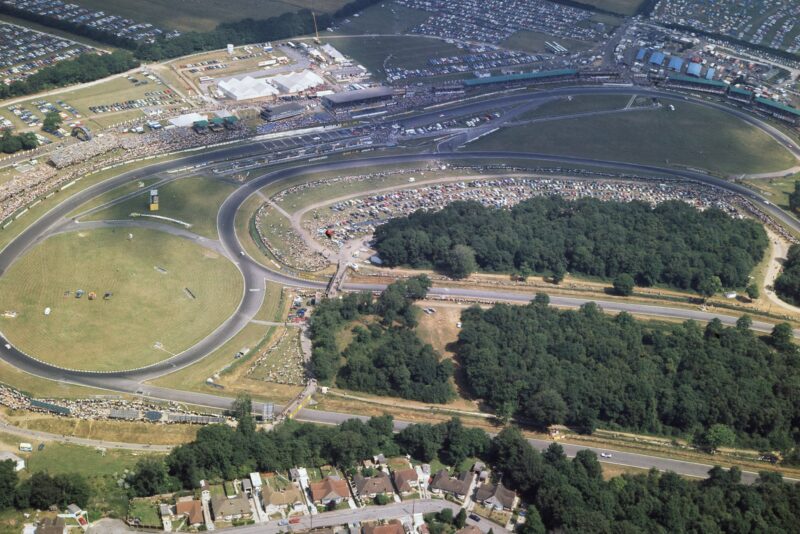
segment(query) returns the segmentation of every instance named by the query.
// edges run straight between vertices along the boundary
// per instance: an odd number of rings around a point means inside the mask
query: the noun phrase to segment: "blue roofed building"
[[[661,52],[654,52],[651,56],[649,60],[650,63],[654,65],[658,65],[659,66],[663,64],[665,57],[665,55]]]
[[[714,78],[715,73],[715,69],[713,68],[709,68],[706,74],[705,78],[708,80],[710,80]]]
[[[680,71],[684,62],[683,58],[677,57],[672,57],[669,62],[669,63],[668,67],[672,70],[676,71]]]
[[[643,61],[648,50],[645,48],[640,48],[636,56],[636,61]]]
[[[688,67],[686,71],[687,74],[693,76],[699,77],[701,73],[701,64],[699,63],[691,62]]]

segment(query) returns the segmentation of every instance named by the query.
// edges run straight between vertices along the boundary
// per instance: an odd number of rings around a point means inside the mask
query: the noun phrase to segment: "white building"
[[[278,90],[264,79],[257,79],[250,76],[246,76],[240,79],[234,78],[222,81],[217,84],[220,91],[225,97],[238,101],[273,96],[278,94]]]
[[[7,461],[9,460],[15,463],[15,471],[20,471],[25,469],[25,460],[10,452],[5,452],[0,452],[0,461]]]
[[[326,44],[321,47],[322,51],[326,54],[332,59],[334,63],[339,64],[343,64],[348,62],[347,58],[330,44]]]
[[[300,72],[295,72],[283,75],[278,75],[267,79],[269,83],[277,87],[283,92],[291,94],[306,91],[324,85],[324,81],[320,76],[309,70],[305,70]]]

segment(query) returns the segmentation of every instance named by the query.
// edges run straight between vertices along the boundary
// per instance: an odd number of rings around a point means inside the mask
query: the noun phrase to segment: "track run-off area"
[[[372,153],[356,155],[344,160],[299,163],[273,171],[267,171],[245,182],[226,198],[217,215],[218,241],[212,246],[236,264],[243,281],[242,297],[234,313],[212,332],[190,348],[157,363],[136,369],[103,372],[65,369],[46,362],[13,346],[0,333],[0,358],[20,370],[47,379],[158,399],[223,409],[230,407],[232,398],[153,386],[145,382],[189,366],[215,351],[232,338],[254,318],[264,299],[265,281],[296,288],[324,289],[326,284],[297,278],[271,270],[247,255],[237,236],[235,221],[239,207],[265,186],[307,174],[429,162],[523,160],[609,169],[630,173],[654,174],[694,181],[730,191],[747,199],[784,226],[800,233],[800,221],[775,206],[761,195],[743,186],[702,172],[623,162],[519,152],[479,152],[462,151],[430,154],[376,155]],[[194,153],[181,158],[122,173],[69,196],[26,228],[0,252],[0,277],[20,257],[51,235],[64,231],[75,223],[67,216],[85,203],[131,181],[193,166],[221,163],[258,155],[263,148],[258,138],[245,142]],[[800,160],[800,147],[784,133],[754,116],[718,103],[668,92],[631,87],[570,87],[527,93],[500,94],[477,101],[470,101],[392,121],[408,127],[440,115],[458,116],[494,107],[578,94],[625,94],[686,100],[732,114],[768,134]],[[676,307],[550,295],[552,305],[574,307],[593,301],[609,312],[625,311],[633,314],[676,320],[694,320],[705,322],[717,318],[728,326],[736,323],[737,316]],[[614,453],[610,463],[635,467],[668,470],[687,476],[705,477],[710,465],[619,451],[592,449],[598,452]],[[439,287],[433,286],[429,294],[454,298],[520,302],[530,301],[535,295],[517,292]],[[305,409],[299,412],[297,419],[326,424],[337,424],[356,415]],[[200,237],[167,225],[150,224],[146,226],[191,239]],[[384,286],[345,284],[341,289],[380,291]],[[774,324],[753,320],[754,330],[769,332]],[[564,444],[566,452],[571,455],[587,447]],[[753,481],[758,474],[745,471],[743,481]],[[548,446],[548,441],[530,440],[539,449]],[[394,421],[398,431],[409,423]],[[113,221],[108,223],[125,227],[125,221]],[[262,409],[261,403],[253,403],[257,412]]]

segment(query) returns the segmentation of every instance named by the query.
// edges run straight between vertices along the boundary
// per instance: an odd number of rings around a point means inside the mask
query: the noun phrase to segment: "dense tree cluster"
[[[734,219],[717,209],[699,211],[685,203],[677,201],[663,203],[654,208],[643,202],[619,202],[584,199],[570,201],[557,197],[528,199],[509,210],[485,207],[475,202],[456,202],[437,212],[420,210],[408,216],[391,220],[375,230],[376,247],[382,259],[390,266],[405,265],[420,268],[436,268],[455,277],[464,277],[474,265],[484,271],[517,273],[535,272],[562,277],[565,271],[611,279],[623,274],[631,275],[637,284],[645,286],[661,283],[684,289],[699,290],[710,277],[717,276],[724,287],[744,287],[750,272],[763,255],[768,242],[764,229],[755,221]]]
[[[800,245],[795,244],[790,247],[781,273],[774,282],[774,289],[778,296],[783,300],[794,305],[800,305]]]
[[[63,509],[69,504],[74,503],[82,507],[87,504],[91,494],[90,487],[83,476],[75,474],[60,474],[52,476],[45,472],[36,472],[30,477],[20,482],[12,460],[0,461],[0,511],[14,507],[21,509],[36,508],[44,511],[54,505]]]
[[[712,425],[723,425],[734,430],[741,444],[766,449],[775,448],[788,451],[800,441],[800,358],[791,340],[793,332],[788,324],[778,325],[771,336],[761,339],[749,329],[750,319],[743,316],[736,328],[726,328],[716,319],[703,328],[691,321],[680,325],[652,328],[624,313],[614,316],[605,315],[595,303],[586,304],[579,311],[560,311],[547,305],[547,297],[543,294],[526,307],[499,305],[487,310],[474,307],[464,311],[457,350],[469,388],[501,413],[514,413],[540,427],[560,422],[590,432],[598,425],[664,434],[695,435],[701,443]]]
[[[604,482],[601,466],[593,452],[582,449],[572,461],[566,457],[562,447],[555,443],[542,453],[537,452],[515,429],[505,429],[493,439],[489,461],[505,484],[520,493],[524,501],[530,504],[525,525],[519,530],[523,534],[536,534],[548,531],[608,533],[625,532],[669,533],[676,532],[793,532],[800,523],[800,485],[784,483],[779,474],[762,473],[754,485],[741,484],[741,471],[735,467],[728,472],[716,466],[709,473],[709,478],[701,481],[688,480],[670,472],[662,474],[653,469],[646,475],[623,475]]]
[[[116,51],[110,54],[83,54],[74,59],[63,61],[44,68],[24,80],[14,82],[9,85],[0,84],[0,99],[30,94],[44,90],[79,83],[89,82],[129,70],[140,64],[129,51]]]
[[[376,324],[371,324],[366,328],[359,326],[353,329],[354,338],[343,354],[347,363],[340,369],[336,381],[337,385],[344,388],[384,395],[389,395],[426,402],[442,403],[447,401],[454,395],[448,380],[454,371],[450,360],[439,361],[438,355],[430,345],[422,343],[414,331],[407,328],[386,328]]]
[[[317,306],[311,321],[310,334],[313,342],[312,357],[312,371],[319,380],[332,380],[335,376],[337,385],[355,390],[428,402],[444,403],[454,395],[449,380],[453,370],[451,361],[440,361],[431,345],[423,344],[411,329],[417,324],[414,301],[423,298],[430,286],[430,281],[425,275],[395,282],[387,287],[374,303],[370,293],[350,294],[338,299],[326,299]],[[338,349],[336,336],[345,326],[361,317],[365,323],[352,328],[353,339],[343,352]],[[380,323],[369,321],[371,315],[378,315]],[[346,362],[339,367],[342,359]]]
[[[0,152],[11,154],[23,150],[29,150],[38,147],[38,141],[34,133],[30,132],[24,133],[17,135],[12,134],[10,130],[5,130],[0,138]]]

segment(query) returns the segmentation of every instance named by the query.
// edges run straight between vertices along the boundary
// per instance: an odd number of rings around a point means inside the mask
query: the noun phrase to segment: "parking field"
[[[152,79],[138,73],[128,77],[115,77],[90,86],[45,97],[32,98],[13,105],[0,108],[0,117],[8,117],[16,128],[22,130],[39,129],[46,110],[45,106],[49,105],[64,113],[64,125],[81,122],[91,129],[97,129],[139,118],[144,116],[144,110],[154,108],[179,107],[183,104],[179,96],[157,79]],[[27,122],[14,114],[14,107],[31,115],[37,122]]]
[[[222,22],[238,21],[246,18],[263,19],[304,8],[314,8],[322,12],[332,12],[344,5],[348,0],[326,0],[322,2],[311,0],[233,0],[222,2],[215,0],[192,0],[190,5],[177,4],[169,0],[142,0],[135,2],[124,0],[75,0],[78,5],[183,31],[209,31]]]
[[[372,74],[381,79],[385,78],[384,66],[408,69],[418,69],[428,66],[428,58],[459,55],[463,53],[460,49],[441,40],[417,36],[391,36],[389,37],[354,37],[331,40],[332,44],[345,55],[352,57],[359,63],[366,67]]]

